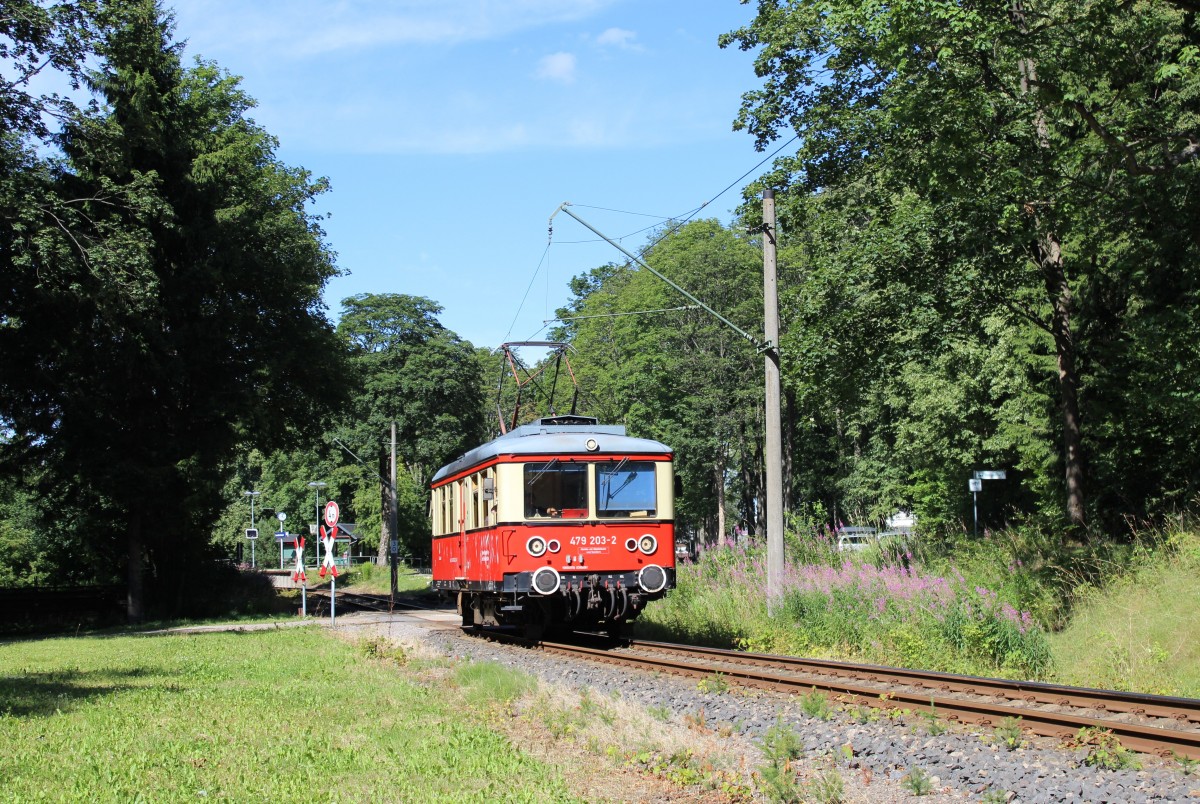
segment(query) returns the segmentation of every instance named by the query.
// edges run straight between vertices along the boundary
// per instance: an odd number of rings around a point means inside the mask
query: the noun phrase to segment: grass
[[[401,798],[407,801],[545,801],[571,798],[559,773],[524,754],[485,721],[464,716],[461,691],[457,686],[415,684],[395,668],[408,661],[403,652],[386,654],[387,661],[363,661],[364,649],[336,639],[316,627],[180,636],[50,639],[0,645],[0,778],[8,800],[175,801],[203,799],[237,801],[366,801]],[[463,690],[496,682],[467,676],[458,681]]]
[[[910,541],[848,555],[834,551],[829,533],[788,534],[783,593],[772,615],[765,602],[765,553],[760,549],[713,549],[697,563],[679,566],[677,588],[664,600],[649,607],[636,627],[641,637],[788,654],[846,659],[971,674],[1046,680],[1200,698],[1200,586],[1193,581],[1200,568],[1200,529],[1177,523],[1173,527],[1133,529],[1126,540],[1097,539],[1089,546],[1070,545],[1033,527],[988,533],[978,540],[961,536]]]
[[[1103,586],[1084,585],[1076,592],[1073,619],[1063,630],[1050,638],[1062,679],[1084,685],[1200,698],[1200,585],[1195,581],[1200,568],[1200,536],[1182,531],[1158,534],[1156,550],[1140,552],[1130,566]]]
[[[768,652],[845,658],[954,672],[1031,677],[1045,672],[1050,658],[1045,636],[1029,612],[1019,609],[1013,601],[957,572],[945,577],[925,570],[908,553],[892,558],[872,550],[851,556],[834,552],[817,557],[817,563],[803,563],[790,555],[785,563],[782,591],[774,614],[769,614],[763,593],[766,583],[765,551],[730,548],[708,551],[699,563],[679,568],[677,589],[663,602],[649,608],[640,623],[641,635]]]
[[[338,577],[338,588],[344,587],[358,593],[369,594],[390,594],[390,567],[376,565],[369,563],[355,564]],[[431,576],[419,574],[403,564],[398,564],[397,588],[400,593],[414,593],[428,590]]]

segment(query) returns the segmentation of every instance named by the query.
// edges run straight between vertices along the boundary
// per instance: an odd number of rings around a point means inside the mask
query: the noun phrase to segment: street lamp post
[[[315,502],[316,523],[314,533],[319,532],[321,517],[320,503],[319,500],[320,489],[327,487],[327,483],[320,481],[307,482],[308,487],[314,488]]]
[[[252,568],[256,568],[256,552],[255,548],[257,536],[257,531],[255,521],[255,500],[262,492],[253,490],[251,491],[244,491],[243,495],[249,497],[251,508],[251,528],[247,535],[249,538],[253,532],[253,537],[248,539],[251,541],[252,553]]]

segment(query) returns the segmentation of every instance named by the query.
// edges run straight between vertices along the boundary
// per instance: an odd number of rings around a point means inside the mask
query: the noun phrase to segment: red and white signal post
[[[340,511],[338,504],[330,500],[325,507],[323,518],[326,525],[321,527],[321,543],[325,549],[325,555],[319,571],[319,576],[323,579],[329,570],[331,585],[330,605],[331,623],[335,621],[335,608],[336,578],[338,574],[335,557],[335,542]]]
[[[295,556],[296,560],[294,571],[292,575],[293,582],[302,583],[302,616],[306,618],[306,587],[307,581],[304,569],[303,556],[305,541],[304,537],[299,537],[296,543],[297,544]]]

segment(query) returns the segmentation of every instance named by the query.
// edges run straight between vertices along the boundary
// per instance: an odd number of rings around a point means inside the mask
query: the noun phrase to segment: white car
[[[837,546],[838,551],[857,551],[866,549],[877,544],[877,533],[874,528],[864,527],[849,527],[841,529],[838,533]]]

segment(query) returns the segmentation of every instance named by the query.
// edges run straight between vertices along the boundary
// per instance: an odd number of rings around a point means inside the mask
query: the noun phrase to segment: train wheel
[[[473,608],[471,595],[461,591],[458,596],[458,609],[461,616],[461,620],[463,628],[477,628],[475,621],[475,613]]]
[[[530,641],[541,641],[546,634],[550,619],[548,608],[542,600],[535,601],[531,600],[525,604],[525,616],[523,624],[523,636]]]
[[[625,623],[621,621],[612,621],[607,624],[605,631],[610,640],[616,642],[621,641],[624,637],[624,630]]]

